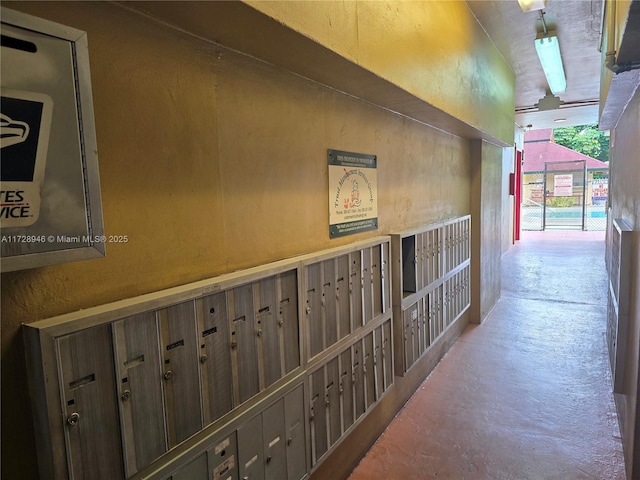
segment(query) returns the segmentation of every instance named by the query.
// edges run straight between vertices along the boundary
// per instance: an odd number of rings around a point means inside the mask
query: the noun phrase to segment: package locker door
[[[342,434],[341,427],[340,390],[339,384],[340,380],[339,359],[336,357],[326,363],[326,379],[325,398],[328,414],[329,440],[329,446],[334,445],[338,440]]]
[[[373,282],[371,250],[369,247],[362,250],[362,288],[363,310],[363,323],[365,324],[373,319]]]
[[[340,339],[345,337],[351,333],[351,326],[349,294],[349,255],[343,255],[337,258],[337,267],[336,290],[335,290],[337,302],[338,330],[338,338]]]
[[[322,297],[322,271],[320,263],[310,265],[306,266],[306,316],[308,328],[307,330],[309,337],[310,356],[312,357],[321,352],[324,348],[324,335]]]
[[[383,295],[382,272],[382,263],[383,259],[382,254],[382,245],[376,245],[371,248],[371,275],[372,283],[373,315],[374,317],[383,313]]]
[[[322,298],[323,316],[325,328],[325,333],[326,339],[325,348],[334,344],[338,338],[337,302],[335,289],[336,279],[336,270],[335,259],[332,258],[323,262]]]
[[[207,453],[205,452],[180,469],[170,477],[173,480],[209,480],[208,473],[208,466]]]
[[[278,298],[279,306],[279,322],[282,328],[282,349],[284,360],[285,374],[300,366],[300,348],[299,329],[298,306],[297,273],[296,269],[283,273],[278,276],[279,294]]]
[[[352,370],[353,364],[350,347],[341,353],[340,358],[340,387],[341,401],[342,423],[343,432],[346,432],[354,422],[354,394],[353,389],[354,387]]]
[[[157,311],[160,329],[163,358],[163,371],[168,440],[170,448],[183,441],[202,428],[202,419],[199,362],[195,312],[195,301],[190,301]]]
[[[362,291],[363,287],[362,282],[362,266],[361,251],[360,251],[350,253],[349,291],[350,295],[351,319],[351,325],[354,330],[363,325],[363,310]]]
[[[257,336],[254,313],[253,288],[251,284],[246,284],[227,291],[228,297],[228,307],[231,333],[232,365],[234,380],[234,398],[241,404],[260,391],[257,345]]]
[[[304,403],[304,396],[303,385],[300,385],[284,397],[284,405],[286,445],[287,480],[301,480],[306,474],[307,470],[306,436],[305,432]]]
[[[384,390],[386,391],[393,383],[394,378],[392,344],[393,344],[392,333],[392,324],[390,319],[383,324],[383,347],[384,373],[385,382],[384,383]]]
[[[110,480],[124,477],[119,423],[116,387],[110,326],[105,325],[91,328],[57,339],[57,349],[63,407],[64,411],[65,433],[69,466],[69,477],[73,480]]]
[[[243,480],[264,480],[264,453],[263,446],[262,415],[257,415],[242,426],[237,430],[238,450],[239,478]]]
[[[262,414],[263,439],[265,480],[285,480],[287,476],[286,447],[284,408],[284,399],[279,399],[276,403],[266,409]]]
[[[209,460],[209,470],[211,473],[211,480],[238,480],[238,461],[237,438],[236,433],[234,430],[230,435],[219,440],[215,444],[208,454]]]
[[[352,366],[352,376],[354,387],[354,398],[355,414],[354,421],[358,419],[366,411],[365,391],[364,368],[364,355],[361,339],[352,346],[353,363]]]
[[[258,344],[260,371],[263,372],[263,387],[266,388],[281,378],[283,369],[281,360],[280,347],[280,328],[278,324],[277,284],[275,275],[262,279],[254,283],[254,300],[256,308],[256,319],[258,338]]]
[[[365,384],[366,406],[368,409],[376,400],[375,373],[374,358],[374,343],[373,332],[369,332],[363,339],[364,345],[364,368]]]
[[[155,312],[147,312],[117,321],[112,323],[120,415],[126,474],[130,476],[163,454],[168,448],[166,436],[162,384],[162,368],[157,324]]]
[[[204,425],[207,425],[229,412],[233,407],[233,383],[231,357],[229,323],[227,312],[227,301],[225,291],[196,299],[196,308],[198,324],[198,334],[201,368],[201,376],[203,399]]]
[[[327,422],[327,417],[325,397],[325,376],[324,367],[321,367],[309,376],[310,386],[310,421],[312,448],[312,464],[315,465],[322,456],[328,449]]]

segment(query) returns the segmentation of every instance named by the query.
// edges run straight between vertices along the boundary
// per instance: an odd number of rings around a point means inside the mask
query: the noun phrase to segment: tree
[[[609,156],[609,137],[604,131],[598,130],[597,125],[581,125],[553,129],[555,143],[600,160],[604,162],[608,162]]]

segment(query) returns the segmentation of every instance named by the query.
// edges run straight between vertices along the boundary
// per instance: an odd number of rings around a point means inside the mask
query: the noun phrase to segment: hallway
[[[605,339],[606,297],[606,271],[604,263],[604,232],[523,232],[522,240],[502,256],[502,297],[482,325],[470,325],[409,401],[350,476],[350,480],[403,480],[426,479],[575,480],[579,479],[616,480],[625,478],[624,460],[613,398]]]

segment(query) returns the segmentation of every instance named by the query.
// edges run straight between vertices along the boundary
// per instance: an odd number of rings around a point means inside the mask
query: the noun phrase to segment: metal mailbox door
[[[339,387],[340,377],[339,363],[338,356],[326,363],[326,378],[325,399],[328,411],[329,441],[330,446],[334,445],[338,440],[342,434],[341,429],[340,393]]]
[[[420,290],[426,286],[426,272],[427,260],[426,239],[424,233],[419,233],[415,235],[415,255],[416,267],[415,265],[416,273],[416,291]]]
[[[146,312],[114,322],[112,326],[114,344],[120,415],[123,441],[126,475],[130,476],[163,454],[167,449],[166,429],[163,400],[162,369],[159,346],[158,329],[155,312]]]
[[[228,306],[231,334],[232,364],[234,380],[234,398],[241,404],[260,391],[257,345],[257,338],[254,313],[253,290],[252,284],[247,284],[228,290]]]
[[[310,357],[313,357],[322,351],[324,347],[324,334],[322,308],[322,280],[321,263],[306,266],[306,306],[307,330],[309,337]]]
[[[199,351],[203,404],[204,424],[207,425],[229,412],[233,407],[233,384],[230,343],[229,322],[227,312],[226,291],[196,299],[196,310],[198,331]]]
[[[373,298],[373,317],[377,316],[383,313],[384,309],[383,298],[382,269],[382,264],[383,260],[382,253],[382,249],[381,245],[376,245],[371,248],[371,254],[372,258],[371,265],[372,292]]]
[[[208,480],[208,466],[207,453],[205,452],[196,458],[172,475],[171,480]]]
[[[371,248],[366,248],[362,250],[362,288],[363,310],[363,324],[365,324],[372,320],[373,316],[373,280],[372,267]]]
[[[258,344],[260,371],[263,372],[263,386],[266,388],[281,378],[283,370],[281,362],[280,341],[280,329],[278,323],[276,276],[272,276],[262,279],[254,283],[253,287],[254,293],[254,300],[256,308],[256,323],[258,338]]]
[[[335,258],[323,261],[322,301],[326,340],[325,347],[329,347],[337,341],[338,337],[337,303],[336,294],[336,269]]]
[[[409,369],[409,367],[413,365],[416,357],[414,350],[416,344],[415,339],[417,333],[415,330],[418,320],[418,316],[419,316],[417,303],[407,308],[403,313],[404,321],[404,347],[405,371]]]
[[[282,327],[283,333],[281,350],[284,354],[284,374],[288,373],[300,366],[300,347],[299,328],[298,307],[297,272],[295,269],[278,275],[278,281],[279,323]]]
[[[168,438],[170,448],[178,444],[200,430],[203,426],[201,404],[199,363],[194,300],[162,309],[157,312],[160,329],[163,358],[163,372]]]
[[[64,409],[65,435],[70,480],[111,480],[124,477],[117,398],[110,325],[103,325],[88,329],[57,339],[58,362],[61,385],[62,403]]]
[[[362,264],[362,255],[361,251],[350,253],[349,291],[350,295],[351,317],[351,325],[354,330],[362,326],[363,324],[363,303]]]
[[[383,341],[384,377],[385,378],[384,385],[385,392],[393,383],[394,378],[393,363],[393,356],[392,347],[393,343],[392,334],[392,325],[391,320],[389,320],[383,324],[383,332],[384,336]]]
[[[354,421],[358,419],[366,410],[365,390],[364,367],[364,354],[361,340],[358,340],[352,347],[352,358],[353,362],[352,367],[352,379],[354,386],[354,396],[355,414]]]
[[[426,349],[429,344],[429,332],[425,329],[426,325],[425,316],[426,314],[424,306],[424,296],[417,301],[418,307],[418,319],[416,329],[417,327],[418,347],[418,351],[417,357],[419,357],[424,353]]]
[[[374,345],[374,358],[375,380],[375,386],[376,400],[380,398],[385,389],[384,384],[384,371],[383,348],[383,333],[382,335],[383,326],[379,326],[373,331]]]
[[[312,464],[315,465],[322,456],[328,450],[327,424],[325,394],[325,374],[323,366],[309,376],[310,386],[310,420],[311,436]]]
[[[403,294],[404,295],[417,292],[417,266],[416,235],[412,235],[402,238],[401,255],[402,282]]]
[[[337,302],[337,309],[338,339],[342,339],[351,333],[351,322],[349,296],[349,255],[343,255],[337,258],[337,269],[336,288],[335,290]]]
[[[296,389],[284,396],[284,409],[286,433],[286,446],[287,480],[300,480],[306,475],[307,469],[307,464],[305,424],[304,411],[304,396],[303,385],[299,385]]]
[[[383,303],[382,313],[387,312],[391,307],[391,272],[390,251],[389,253],[390,244],[386,242],[382,244],[381,259],[381,275]]]
[[[340,354],[340,364],[341,368],[340,375],[340,385],[342,420],[343,431],[346,432],[354,422],[354,409],[353,376],[352,369],[353,363],[351,355],[351,348],[348,348]]]
[[[369,332],[364,338],[364,367],[366,399],[366,407],[369,408],[376,400],[375,374],[374,357],[374,345],[373,332]]]
[[[264,480],[264,463],[263,442],[262,415],[257,415],[239,428],[237,431],[238,449],[239,478],[243,480]]]
[[[211,473],[211,480],[238,480],[238,459],[237,438],[235,430],[229,436],[218,441],[208,455],[210,464],[209,469]]]
[[[274,404],[266,409],[262,414],[263,438],[265,480],[283,480],[287,478],[286,437],[285,436],[285,423],[284,400],[280,399]]]

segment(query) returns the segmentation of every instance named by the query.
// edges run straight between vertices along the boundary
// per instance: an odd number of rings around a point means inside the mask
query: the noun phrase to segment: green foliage
[[[574,198],[572,197],[554,197],[552,198],[548,198],[547,201],[547,206],[554,207],[570,207],[574,205]]]
[[[608,162],[609,156],[609,138],[604,131],[598,130],[596,125],[581,125],[554,129],[554,139],[557,144],[562,145],[571,149],[600,160],[604,162]]]

